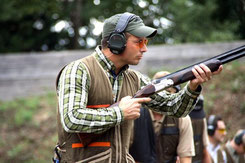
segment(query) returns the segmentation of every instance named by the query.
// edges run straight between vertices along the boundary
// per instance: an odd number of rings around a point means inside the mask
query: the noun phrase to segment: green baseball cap
[[[137,37],[145,37],[150,38],[155,36],[157,32],[157,30],[151,27],[147,26],[145,26],[144,22],[143,24],[143,20],[138,16],[136,15],[132,17],[127,26],[124,32],[127,32]],[[102,33],[102,38],[104,38],[110,36],[115,30],[117,24],[122,14],[117,14],[105,20]]]

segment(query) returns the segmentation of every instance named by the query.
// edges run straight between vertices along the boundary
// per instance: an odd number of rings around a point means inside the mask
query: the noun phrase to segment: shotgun
[[[230,62],[234,60],[245,56],[245,45],[242,46],[237,48],[236,48],[221,54],[208,59],[198,63],[192,65],[160,78],[153,80],[152,83],[147,85],[137,92],[136,93],[133,97],[134,98],[147,97],[161,91],[170,87],[184,83],[195,78],[194,74],[192,73],[192,69],[194,66],[202,63],[209,67],[212,72],[218,70],[219,66],[226,63]],[[85,147],[86,146],[92,142],[98,137],[103,134],[82,133],[78,133],[78,137]],[[110,106],[111,107],[115,106],[119,104],[119,102],[116,103]]]
[[[206,65],[213,72],[217,70],[218,70],[219,66],[227,63],[245,56],[245,45],[242,46],[223,53],[221,54],[208,59],[192,65],[177,71],[173,73],[171,73],[163,77],[153,80],[152,83],[147,85],[137,92],[136,93],[133,97],[136,98],[143,97],[147,97],[153,94],[161,91],[170,87],[184,83],[195,78],[194,74],[192,72],[192,68],[196,65],[198,65],[202,63]]]

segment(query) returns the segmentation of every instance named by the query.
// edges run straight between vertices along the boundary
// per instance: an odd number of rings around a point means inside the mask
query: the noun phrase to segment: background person
[[[210,115],[208,119],[207,125],[208,129],[209,144],[207,149],[212,159],[212,162],[217,163],[222,162],[226,162],[226,156],[223,150],[221,150],[221,145],[224,141],[227,133],[226,131],[226,127],[225,123],[220,116],[214,115]]]
[[[236,135],[234,136],[232,140],[227,142],[224,147],[224,150],[226,154],[227,158],[227,162],[230,163],[244,163],[245,161],[245,131],[244,129],[242,130],[237,131]]]
[[[178,162],[185,163],[191,163],[191,157],[195,155],[194,145],[193,138],[193,134],[190,117],[178,118],[171,117],[164,114],[143,108],[141,110],[141,116],[135,120],[134,131],[134,140],[132,145],[130,148],[130,153],[134,158],[138,162],[148,163],[149,162],[155,162],[159,163],[166,162],[176,162],[178,157]],[[160,71],[154,75],[153,79],[160,78],[170,73],[165,71]],[[167,89],[168,92],[173,93],[179,92],[181,87],[178,86]]]
[[[196,156],[192,157],[192,162],[195,163],[202,163],[200,162],[207,163],[211,163],[211,158],[208,152],[207,147],[209,143],[207,130],[207,126],[206,115],[204,109],[204,99],[203,95],[200,95],[197,103],[195,107],[191,112],[189,115],[191,119],[192,123],[194,138],[195,151],[195,155]]]

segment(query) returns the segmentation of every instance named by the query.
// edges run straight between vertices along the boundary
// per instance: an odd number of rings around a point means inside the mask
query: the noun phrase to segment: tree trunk
[[[71,39],[71,48],[74,49],[78,49],[80,46],[78,41],[79,37],[79,29],[82,25],[81,15],[82,11],[82,0],[76,0],[71,3],[73,3],[72,7],[73,9],[71,11],[71,20],[73,25],[72,26],[74,31],[74,35]]]

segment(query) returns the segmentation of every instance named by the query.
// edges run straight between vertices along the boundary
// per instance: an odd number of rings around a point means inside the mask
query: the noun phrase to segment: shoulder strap
[[[223,148],[226,154],[227,160],[228,163],[234,163],[232,157],[229,152],[226,146],[223,147],[225,148]]]

